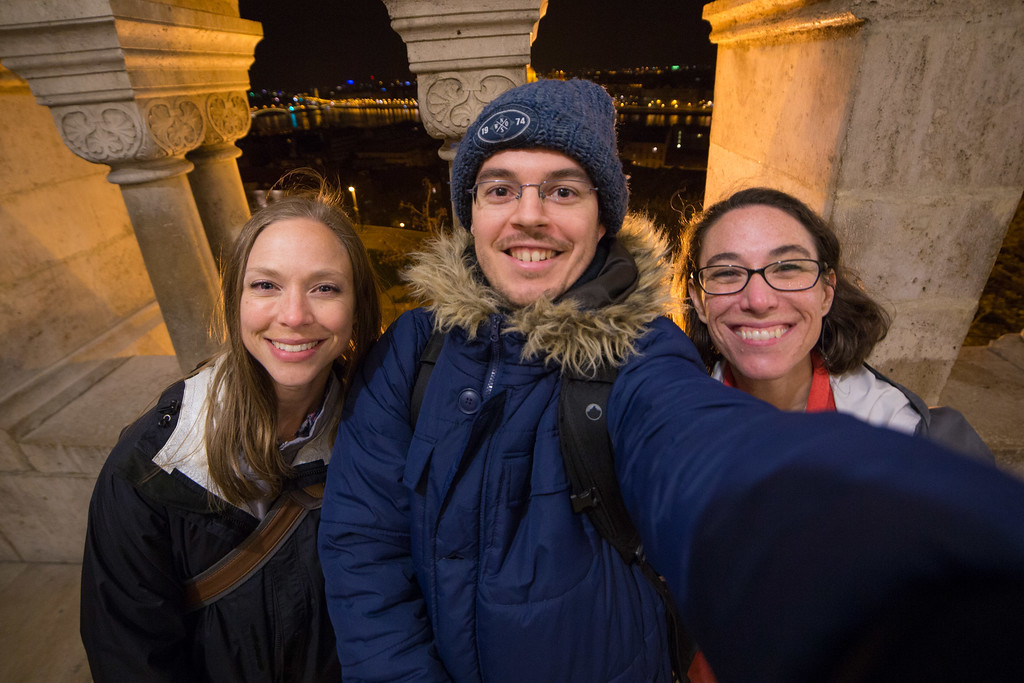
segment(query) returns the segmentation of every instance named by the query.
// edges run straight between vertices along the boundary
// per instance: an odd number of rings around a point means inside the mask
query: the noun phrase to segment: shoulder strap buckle
[[[573,512],[577,514],[586,511],[599,505],[601,501],[600,494],[596,487],[592,487],[582,491],[572,493],[570,496]]]

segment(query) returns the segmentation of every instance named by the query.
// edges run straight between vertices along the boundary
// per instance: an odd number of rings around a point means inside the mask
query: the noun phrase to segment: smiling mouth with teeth
[[[506,252],[513,258],[519,261],[526,262],[537,262],[547,260],[555,256],[556,252],[552,250],[526,249],[511,249]]]
[[[308,350],[313,348],[319,344],[319,341],[308,342],[306,343],[294,345],[281,343],[276,341],[270,341],[277,349],[288,352],[299,352]]]
[[[788,327],[781,326],[779,327],[764,329],[740,329],[736,331],[737,336],[744,340],[753,341],[764,341],[779,338],[788,331]]]

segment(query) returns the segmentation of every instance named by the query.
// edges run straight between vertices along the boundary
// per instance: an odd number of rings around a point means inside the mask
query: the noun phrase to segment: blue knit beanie
[[[503,93],[488,104],[468,129],[458,149],[452,168],[452,199],[457,217],[466,230],[470,228],[472,217],[472,195],[468,192],[476,182],[476,176],[486,159],[498,152],[510,149],[543,148],[563,153],[580,164],[598,189],[599,217],[608,234],[615,234],[621,227],[628,201],[627,183],[618,154],[615,125],[616,117],[613,101],[604,88],[590,81],[575,79],[569,81],[542,80],[520,86]]]

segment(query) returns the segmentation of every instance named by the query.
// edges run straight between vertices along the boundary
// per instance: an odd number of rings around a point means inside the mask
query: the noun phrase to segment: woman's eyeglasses
[[[775,290],[790,292],[810,289],[816,284],[826,264],[810,259],[790,259],[772,263],[758,269],[752,269],[736,265],[713,265],[698,269],[692,278],[705,293],[712,295],[725,295],[738,293],[744,289],[755,274],[761,275],[767,284]]]

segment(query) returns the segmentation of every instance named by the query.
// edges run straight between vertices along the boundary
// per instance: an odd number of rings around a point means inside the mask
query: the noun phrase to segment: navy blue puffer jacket
[[[813,680],[832,665],[862,623],[906,582],[927,580],[952,562],[974,573],[1002,576],[1024,568],[1024,540],[1014,521],[1024,520],[1024,488],[983,464],[968,461],[913,438],[870,427],[848,417],[787,415],[710,379],[686,336],[663,316],[665,271],[659,248],[627,227],[617,239],[637,263],[640,279],[595,308],[545,300],[509,314],[475,274],[464,242],[440,245],[412,275],[434,305],[402,316],[376,346],[351,388],[330,468],[320,530],[321,557],[346,680],[568,681],[656,681],[670,678],[662,604],[648,583],[600,538],[585,516],[573,514],[558,444],[557,413],[560,368],[610,360],[621,367],[608,404],[609,425],[622,492],[655,568],[666,577],[686,620],[720,680]],[[431,378],[415,431],[410,426],[410,396],[419,356],[434,327],[449,333]],[[921,521],[934,515],[953,525],[953,538]],[[897,523],[907,515],[915,520],[908,529]]]

